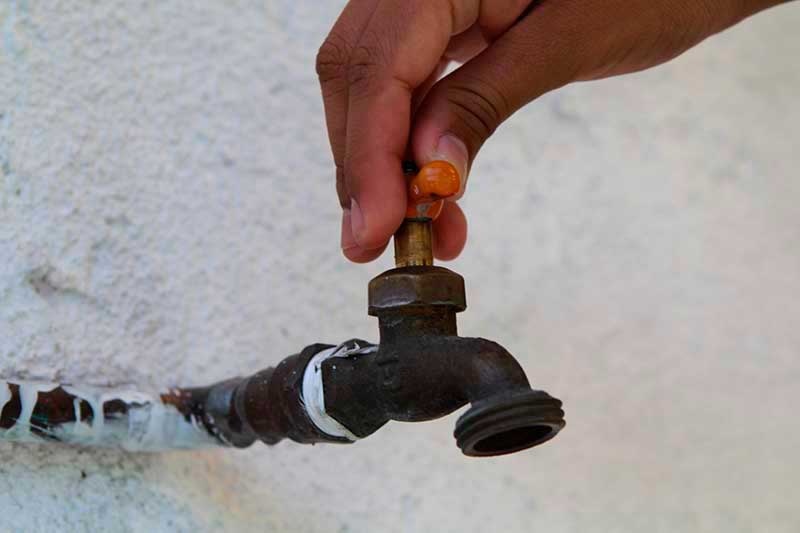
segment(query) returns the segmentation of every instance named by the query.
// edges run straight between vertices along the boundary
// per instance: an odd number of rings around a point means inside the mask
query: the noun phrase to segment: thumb
[[[502,122],[527,103],[547,92],[580,78],[579,66],[582,47],[575,46],[574,31],[563,31],[564,26],[570,25],[560,11],[551,4],[545,3],[524,17],[483,52],[436,83],[422,102],[414,118],[411,135],[411,145],[415,161],[421,165],[437,159],[447,160],[459,170],[462,182],[459,196],[463,193],[469,166],[480,148]]]

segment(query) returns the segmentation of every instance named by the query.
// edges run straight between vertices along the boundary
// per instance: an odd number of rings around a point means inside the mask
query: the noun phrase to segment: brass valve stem
[[[457,171],[453,165],[445,161],[432,161],[419,169],[412,161],[405,161],[402,169],[408,181],[408,206],[405,219],[394,235],[395,263],[397,268],[413,266],[433,266],[432,233],[432,222],[442,210],[443,200],[456,194],[460,185],[460,179]]]
[[[419,266],[433,266],[432,237],[432,219],[425,217],[417,217],[415,218],[406,218],[394,236],[395,261],[396,267]]]

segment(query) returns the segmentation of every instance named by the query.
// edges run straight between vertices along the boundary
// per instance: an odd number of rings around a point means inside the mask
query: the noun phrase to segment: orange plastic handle
[[[447,161],[437,160],[424,165],[414,177],[409,180],[407,218],[423,216],[435,219],[441,212],[444,199],[454,195],[460,190],[460,177],[455,167]]]

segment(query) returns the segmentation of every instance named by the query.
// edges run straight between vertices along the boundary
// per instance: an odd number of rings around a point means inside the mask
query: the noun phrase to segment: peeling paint
[[[174,449],[197,448],[226,445],[191,412],[181,412],[176,405],[166,403],[161,395],[152,395],[129,389],[101,389],[40,382],[9,381],[0,383],[0,428],[0,440],[19,442],[37,442],[54,441],[70,445],[118,448],[130,451],[160,451]],[[4,410],[6,406],[16,402],[21,406],[18,413]],[[83,405],[88,405],[88,411],[84,414]]]

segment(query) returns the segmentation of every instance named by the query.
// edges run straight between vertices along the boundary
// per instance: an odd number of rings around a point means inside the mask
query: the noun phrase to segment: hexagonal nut
[[[464,280],[462,276],[446,268],[431,266],[411,266],[388,270],[369,282],[368,313],[374,317],[387,311],[410,307],[435,307],[444,306],[453,308],[455,312],[463,311],[466,307]]]

